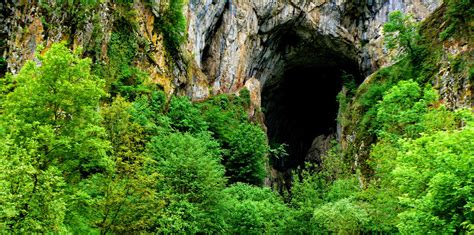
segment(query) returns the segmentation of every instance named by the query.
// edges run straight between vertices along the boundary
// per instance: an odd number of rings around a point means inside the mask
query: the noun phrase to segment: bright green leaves
[[[90,74],[90,59],[80,59],[77,54],[73,54],[62,44],[54,44],[44,55],[38,57],[41,67],[31,61],[26,64],[17,76],[12,79],[17,83],[14,91],[7,95],[3,104],[5,125],[10,127],[7,133],[10,133],[12,138],[18,141],[23,138],[31,138],[38,142],[39,153],[44,159],[46,165],[53,162],[61,163],[70,174],[78,176],[106,168],[108,164],[106,153],[109,144],[103,140],[106,131],[100,126],[100,116],[97,110],[100,98],[104,96],[103,83],[100,79]]]
[[[445,40],[452,36],[465,36],[462,34],[471,35],[472,33],[471,29],[471,24],[474,18],[474,11],[472,5],[472,1],[468,0],[447,0],[443,2],[445,2],[447,10],[444,18],[446,21],[444,25],[446,26],[444,30],[439,34],[441,40]]]
[[[369,216],[365,209],[357,204],[357,202],[352,202],[349,198],[345,198],[338,201],[334,202],[327,203],[320,207],[315,210],[313,215],[312,222],[316,224],[321,229],[324,231],[329,231],[333,233],[356,233],[362,230],[369,222]]]
[[[399,215],[401,220],[398,226],[402,232],[413,233],[441,232],[451,233],[457,231],[465,231],[474,219],[474,214],[472,210],[474,202],[474,181],[474,173],[473,169],[474,161],[474,129],[471,123],[459,130],[449,131],[442,131],[423,136],[415,140],[404,142],[400,154],[397,159],[398,164],[393,172],[395,183],[399,185],[402,196],[400,200],[403,204],[407,205],[409,209]]]
[[[171,120],[171,124],[172,128],[181,132],[189,132],[196,133],[206,131],[208,127],[208,125],[201,114],[199,108],[194,105],[187,97],[172,97],[169,106],[169,110],[167,115]]]
[[[169,189],[175,192],[181,196],[187,197],[192,202],[202,203],[212,198],[215,191],[220,189],[224,184],[223,169],[219,162],[220,160],[218,145],[215,141],[211,140],[209,136],[203,135],[194,136],[187,134],[171,133],[173,134],[153,137],[148,146],[149,152],[155,162],[151,165],[155,165],[159,172],[165,176]]]
[[[443,106],[436,108],[432,107],[437,98],[435,92],[429,88],[422,90],[418,83],[411,81],[402,81],[385,93],[382,101],[377,104],[377,121],[379,125],[379,140],[372,150],[373,165],[384,188],[394,192],[391,197],[398,197],[401,206],[397,213],[399,220],[397,226],[402,233],[423,233],[438,232],[449,233],[466,231],[473,218],[472,208],[474,191],[473,184],[474,175],[472,169],[474,162],[474,150],[472,122],[472,112],[466,111],[450,112]]]
[[[144,85],[147,77],[146,73],[142,71],[133,64],[133,60],[138,52],[139,46],[136,37],[133,32],[129,32],[130,28],[127,28],[120,31],[112,33],[108,49],[109,63],[101,67],[103,75],[107,80],[110,86],[110,91],[112,96],[119,94],[132,100],[141,94],[145,94],[149,92],[149,88]]]
[[[55,44],[42,56],[38,56],[38,64],[32,61],[27,62],[19,74],[11,78],[15,85],[14,90],[7,94],[2,102],[3,113],[0,119],[4,132],[1,137],[3,144],[0,153],[2,169],[0,179],[2,186],[1,193],[6,211],[5,220],[8,225],[5,229],[13,229],[13,231],[60,231],[64,229],[63,222],[67,200],[65,193],[65,183],[75,183],[94,173],[111,170],[111,162],[107,155],[109,144],[105,139],[105,129],[100,126],[101,117],[97,111],[100,98],[105,96],[102,80],[90,74],[90,59],[79,59],[78,53],[72,53],[62,44]]]
[[[412,17],[405,15],[399,11],[394,11],[389,14],[389,21],[384,24],[383,31],[384,29],[385,42],[388,48],[391,49],[397,48],[403,51],[407,52],[410,58],[414,58],[419,54],[419,49],[417,44],[420,37],[418,33],[418,24],[414,21]]]
[[[224,164],[226,167],[228,175],[231,176],[231,182],[244,182],[256,185],[261,185],[266,174],[265,170],[266,156],[269,150],[266,141],[266,135],[258,125],[244,123],[239,125],[237,129],[232,134],[228,143],[229,147],[228,151],[224,156],[226,157]]]
[[[144,128],[145,139],[155,136],[167,135],[171,133],[188,133],[194,136],[209,135],[218,143],[222,159],[221,163],[226,167],[226,175],[231,183],[238,182],[243,182],[257,185],[261,185],[265,176],[265,165],[269,150],[266,136],[261,127],[250,122],[243,107],[246,103],[245,98],[229,95],[219,95],[200,103],[193,103],[186,97],[171,97],[169,101],[163,92],[153,92],[148,96],[141,96],[133,103],[131,111],[132,119]]]
[[[289,210],[278,195],[273,192],[268,188],[261,188],[241,183],[237,183],[224,190],[224,199],[222,202],[223,218],[228,228],[226,232],[231,233],[257,234],[266,233],[280,233],[284,231],[289,214]]]
[[[0,144],[0,231],[6,231],[10,230],[20,232],[61,231],[66,208],[64,198],[64,181],[60,171],[54,166],[38,168],[38,159],[34,157],[37,153],[34,141],[26,140],[25,146],[20,147],[7,137],[2,137]]]
[[[145,146],[144,130],[141,125],[134,123],[130,114],[133,109],[132,104],[126,101],[121,97],[116,97],[111,104],[104,105],[100,110],[103,117],[103,124],[107,132],[107,140],[112,144],[108,152],[110,159],[113,163],[109,171],[96,173],[80,182],[69,189],[69,197],[68,212],[64,221],[70,231],[76,233],[84,233],[97,232],[128,233],[147,229],[155,224],[156,215],[162,208],[164,203],[162,199],[158,197],[156,185],[161,176],[157,171],[147,172],[146,167],[151,160],[144,152]]]
[[[257,185],[261,185],[265,176],[265,164],[267,160],[266,156],[269,151],[266,135],[260,127],[249,122],[247,115],[243,108],[248,102],[246,96],[242,97],[219,95],[199,105],[204,118],[207,122],[213,137],[219,141],[223,149],[223,162],[226,168],[226,175],[229,176],[229,181],[233,183],[238,182],[242,182]]]
[[[410,80],[408,81],[402,81],[388,91],[384,96],[382,101],[376,105],[377,111],[376,119],[380,126],[380,130],[378,134],[381,136],[388,137],[395,135],[400,136],[414,137],[424,129],[420,124],[424,114],[428,112],[428,106],[436,101],[437,99],[436,93],[430,88],[422,90],[416,82]]]
[[[166,232],[192,232],[205,231],[212,221],[208,221],[210,212],[217,202],[221,191],[225,186],[224,169],[220,162],[220,152],[217,143],[208,136],[204,134],[200,134],[195,136],[185,133],[170,133],[172,134],[153,137],[148,146],[148,152],[154,161],[151,165],[149,171],[155,171],[164,176],[163,180],[157,185],[165,201],[166,208],[163,214],[158,215],[157,220],[159,231]]]

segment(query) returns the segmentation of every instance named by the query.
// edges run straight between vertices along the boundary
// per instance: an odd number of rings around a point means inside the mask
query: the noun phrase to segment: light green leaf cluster
[[[105,130],[100,125],[101,118],[97,110],[99,106],[99,99],[105,95],[101,80],[90,74],[90,59],[79,59],[78,54],[73,54],[62,44],[55,44],[43,55],[38,55],[38,64],[32,61],[27,62],[19,74],[11,78],[15,84],[14,90],[6,95],[2,103],[2,114],[0,118],[2,129],[0,158],[2,170],[0,176],[1,183],[2,207],[5,207],[2,221],[5,229],[16,231],[64,231],[63,221],[66,211],[65,183],[73,184],[94,172],[111,170],[111,162],[107,155],[109,144],[105,139]]]

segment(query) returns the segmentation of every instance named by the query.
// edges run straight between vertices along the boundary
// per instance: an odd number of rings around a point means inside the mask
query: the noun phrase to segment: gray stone
[[[262,87],[268,79],[279,75],[286,66],[293,66],[296,58],[301,57],[306,52],[306,56],[318,56],[318,51],[328,47],[336,48],[336,53],[342,54],[349,60],[356,60],[362,71],[367,75],[389,62],[384,53],[381,36],[381,28],[386,21],[389,12],[396,10],[411,14],[418,20],[425,18],[441,4],[441,0],[414,0],[400,1],[396,0],[382,1],[362,1],[358,4],[353,1],[305,0],[231,0],[223,1],[201,0],[193,0],[189,2],[188,15],[189,24],[188,31],[188,49],[192,51],[197,65],[208,75],[213,93],[234,92],[241,88],[247,79],[254,77],[260,81]],[[296,31],[297,36],[302,42],[295,46],[290,45],[281,50],[281,38],[286,36],[291,31]],[[320,39],[319,43],[314,42]],[[317,58],[314,63],[318,62]]]

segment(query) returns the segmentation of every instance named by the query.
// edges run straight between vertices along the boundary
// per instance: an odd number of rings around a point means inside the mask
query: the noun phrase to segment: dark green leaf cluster
[[[447,25],[445,28],[439,35],[440,39],[444,41],[450,37],[454,36],[458,36],[465,34],[472,36],[472,26],[470,25],[474,19],[474,10],[472,1],[468,0],[445,0],[446,8],[445,20]]]
[[[165,2],[169,5],[161,12],[161,15],[158,19],[158,26],[159,30],[163,33],[165,45],[169,52],[173,55],[177,55],[179,51],[182,44],[186,39],[186,19],[183,10],[185,4],[185,0],[168,0]]]

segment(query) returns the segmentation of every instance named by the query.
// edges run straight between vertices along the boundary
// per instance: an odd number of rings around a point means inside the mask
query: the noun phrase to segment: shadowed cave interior
[[[349,63],[345,60],[341,60],[341,64],[336,63],[338,56],[328,54],[327,58],[333,57],[332,61],[326,64],[323,60],[318,60],[318,63],[310,63],[286,69],[280,77],[264,85],[262,93],[262,105],[264,111],[269,140],[271,145],[286,144],[287,157],[270,159],[273,168],[281,172],[304,165],[307,154],[315,137],[322,136],[336,135],[337,124],[336,120],[338,111],[337,95],[342,89],[344,81],[343,76],[354,79],[357,85],[362,80],[356,63]]]

